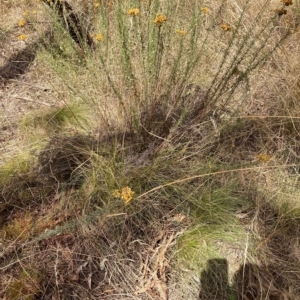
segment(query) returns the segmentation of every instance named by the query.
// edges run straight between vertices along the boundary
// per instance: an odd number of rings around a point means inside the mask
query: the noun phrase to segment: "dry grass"
[[[0,88],[0,298],[5,299],[255,299],[298,299],[300,295],[300,256],[299,249],[300,229],[299,182],[299,98],[300,94],[299,35],[299,1],[284,7],[280,0],[263,3],[256,1],[186,2],[184,11],[180,4],[169,1],[123,1],[85,3],[69,1],[78,17],[95,38],[92,47],[71,37],[62,20],[49,5],[32,1],[1,1],[0,10],[6,17],[0,24],[1,45]],[[168,20],[159,27],[152,22],[158,13],[167,15]],[[140,7],[140,15],[128,16],[128,9]],[[116,191],[134,191],[126,201]],[[26,26],[17,25],[26,10]],[[18,41],[19,34],[27,34],[26,41]],[[102,34],[103,40],[95,40],[96,34]],[[267,32],[256,36],[264,27]],[[272,50],[279,40],[281,45]]]

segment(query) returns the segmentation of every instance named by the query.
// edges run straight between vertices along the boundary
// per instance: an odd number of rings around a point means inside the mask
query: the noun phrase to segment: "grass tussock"
[[[33,82],[42,74],[55,103],[42,99],[38,101],[44,108],[26,112],[22,118],[14,120],[20,129],[19,148],[4,162],[0,162],[0,298],[7,299],[277,299],[298,299],[300,295],[299,241],[300,237],[299,176],[299,100],[300,90],[298,54],[299,46],[299,1],[190,1],[183,6],[171,1],[97,1],[86,3],[71,1],[23,1],[20,7],[25,10],[21,16],[13,0],[0,4],[5,10],[16,14],[14,25],[0,23],[0,40],[12,39],[11,25],[19,29],[14,39],[35,52],[28,58],[23,55],[24,50],[9,58],[0,70],[4,75],[1,82],[8,90],[13,80],[23,81],[27,72]],[[24,57],[22,62],[16,61],[16,57]]]

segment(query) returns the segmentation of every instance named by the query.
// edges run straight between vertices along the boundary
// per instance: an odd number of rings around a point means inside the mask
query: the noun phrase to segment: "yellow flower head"
[[[201,10],[204,14],[209,14],[210,12],[210,10],[206,7],[202,7]]]
[[[27,39],[27,35],[23,34],[22,34],[18,36],[18,40],[23,41]]]
[[[176,33],[180,35],[185,35],[187,32],[183,30],[176,30]]]
[[[104,38],[102,34],[100,33],[98,33],[95,35],[95,39],[98,41],[103,41]]]
[[[270,155],[266,154],[257,154],[256,157],[259,162],[265,163],[269,162],[271,158]]]
[[[18,21],[18,26],[21,27],[25,26],[26,22],[24,19],[22,19]]]
[[[223,23],[222,25],[221,23],[221,27],[220,25],[221,29],[223,29],[225,31],[231,31],[232,29],[232,28],[229,24]]]
[[[114,190],[113,192],[113,196],[117,198],[121,198],[121,192],[118,190]]]
[[[126,186],[120,190],[115,190],[113,191],[113,195],[114,197],[122,199],[125,203],[126,204],[128,204],[132,199],[135,193],[130,187]]]
[[[139,15],[140,14],[140,10],[137,8],[131,8],[130,10],[129,8],[128,15],[135,16]]]
[[[95,7],[93,8],[97,8],[101,5],[100,4],[99,2],[94,2],[93,6]]]
[[[293,1],[291,0],[281,0],[282,3],[286,6],[292,5],[293,3]]]
[[[165,15],[159,14],[158,14],[153,22],[158,26],[160,26],[165,22],[167,21],[167,17]]]

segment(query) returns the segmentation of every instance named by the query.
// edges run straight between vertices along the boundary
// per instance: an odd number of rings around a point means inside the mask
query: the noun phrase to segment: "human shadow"
[[[48,43],[54,48],[60,48],[55,45],[52,37],[50,31],[47,31],[43,36],[33,43],[28,43],[25,48],[11,55],[7,60],[4,65],[0,66],[0,82],[6,84],[10,79],[15,79],[21,75],[25,74],[27,70],[35,59],[37,52],[39,46],[47,47],[47,43],[44,42],[48,39]],[[57,12],[59,19],[63,26],[75,43],[79,45],[81,48],[85,45],[88,45],[91,49],[94,45],[94,43],[90,33],[81,22],[81,18],[77,15],[75,11],[70,4],[66,1],[60,2],[58,0],[54,6],[51,1],[42,0],[45,3]]]
[[[253,264],[247,263],[241,266],[237,272],[233,276],[232,284],[229,283],[228,268],[228,263],[226,259],[212,259],[207,262],[207,269],[201,272],[201,283],[200,287],[199,300],[254,300],[258,299],[273,300],[290,299],[284,287],[274,280],[274,274],[268,270],[270,268],[263,268]]]
[[[230,295],[230,287],[228,279],[228,263],[226,259],[212,259],[207,262],[207,266],[206,270],[202,271],[201,276],[201,290],[199,296],[199,300],[210,300],[214,299],[219,300],[228,300]]]
[[[0,81],[1,81],[5,83],[9,80],[14,79],[25,73],[34,60],[35,59],[38,46],[38,43],[33,43],[29,44],[23,49],[13,54],[9,57],[7,61],[4,65],[0,67]]]

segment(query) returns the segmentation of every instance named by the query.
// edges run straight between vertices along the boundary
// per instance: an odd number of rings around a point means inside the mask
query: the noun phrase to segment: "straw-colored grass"
[[[0,154],[0,297],[4,299],[239,299],[298,299],[300,295],[299,241],[300,237],[299,176],[299,97],[300,93],[299,36],[300,1],[260,1],[254,0],[216,1],[141,1],[137,0],[117,1],[27,1],[1,1],[0,8],[7,17],[0,24],[0,41],[3,41],[1,63]]]

